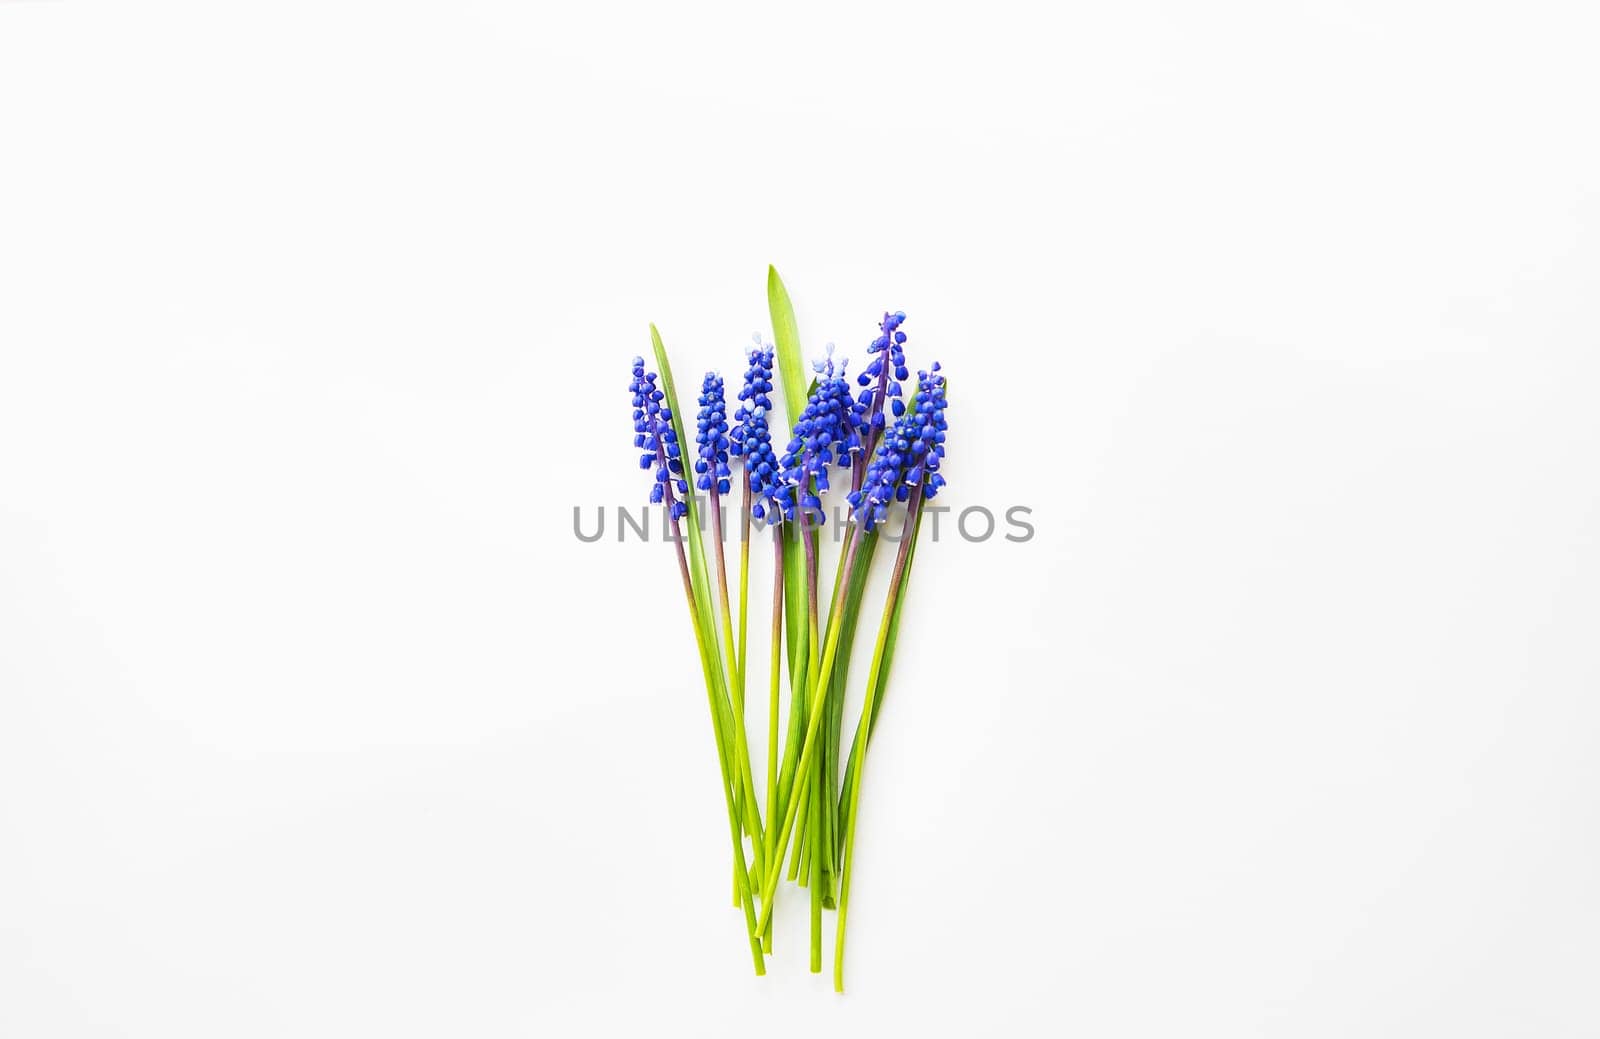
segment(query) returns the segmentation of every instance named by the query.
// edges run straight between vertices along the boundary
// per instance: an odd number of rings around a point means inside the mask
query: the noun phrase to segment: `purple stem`
[[[861,451],[852,463],[852,493],[860,491],[864,479],[866,468],[874,452],[880,431],[873,419],[882,412],[885,403],[886,385],[889,372],[889,360],[890,346],[886,345],[885,349],[880,353],[882,364],[872,401],[866,416],[868,424],[868,434]],[[887,333],[892,344],[893,333]]]

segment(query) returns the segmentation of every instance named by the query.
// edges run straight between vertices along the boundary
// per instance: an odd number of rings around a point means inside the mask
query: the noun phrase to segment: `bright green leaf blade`
[[[916,539],[920,531],[923,515],[920,511],[916,522],[913,526],[913,543],[908,551],[906,565],[902,573],[896,603],[891,615],[881,661],[877,692],[871,717],[869,721],[869,739],[871,729],[875,724],[884,699],[892,664],[902,611],[906,600],[917,547]]]
[[[787,427],[791,429],[804,408],[806,400],[806,365],[800,341],[797,324],[788,292],[774,267],[769,266],[767,289],[770,315],[772,323],[781,394],[785,404]]]
[[[755,932],[756,922],[752,892],[754,886],[744,859],[740,815],[736,803],[741,786],[734,764],[733,724],[741,724],[733,715],[726,678],[727,673],[717,638],[696,504],[693,494],[685,494],[687,529],[683,539],[688,542],[694,619],[707,686],[728,815],[735,862],[735,896],[743,907],[756,974],[766,973],[760,940]],[[657,361],[664,400],[672,416],[672,426],[679,445],[687,443],[669,360],[657,328],[651,323],[652,346]],[[743,788],[751,786],[747,778]]]
[[[837,833],[844,834],[848,826],[848,793],[858,761],[865,748],[860,746],[864,737],[869,742],[884,700],[889,681],[902,612],[906,599],[924,513],[919,512],[910,535],[914,540],[907,552],[906,564],[901,574],[894,605],[889,617],[875,685],[875,690],[871,691],[872,705],[871,715],[866,721],[866,733],[859,724],[847,760],[839,798]]]
[[[726,683],[726,667],[715,627],[708,573],[706,568],[699,517],[693,492],[683,495],[687,510],[685,535],[690,563],[691,579],[696,605],[696,620],[707,646],[707,651],[715,664],[718,690],[718,721],[724,735],[732,747],[732,711]],[[680,449],[688,443],[675,391],[675,386],[665,347],[656,326],[650,325],[653,347],[660,375],[665,402],[672,415],[672,424]]]
[[[785,523],[782,531],[785,541],[783,574],[784,586],[786,651],[791,690],[791,706],[778,794],[778,819],[782,818],[794,788],[794,771],[806,722],[804,693],[795,694],[796,665],[806,660],[809,652],[808,599],[805,578],[805,548],[799,523]],[[814,382],[809,379],[792,304],[787,291],[775,268],[769,265],[767,290],[781,401],[785,408],[787,425],[774,425],[774,440],[786,444],[794,422],[802,412]]]
[[[724,657],[724,642],[718,638],[696,496],[691,492],[685,495],[687,527],[684,538],[688,543],[692,586],[696,605],[696,621],[705,643],[705,649],[715,667],[718,696],[714,697],[718,725],[725,742],[724,753],[730,755],[730,772],[734,786],[733,795],[740,805],[743,826],[753,839],[760,839],[759,807],[753,794],[755,788],[748,755],[742,751],[745,742],[742,718],[734,711],[730,687],[731,661]],[[669,360],[658,330],[651,324],[652,345],[660,371],[664,399],[671,413],[674,432],[680,446],[686,444],[684,420],[678,405]]]
[[[824,720],[822,753],[825,788],[823,831],[829,842],[830,855],[824,855],[824,871],[830,878],[837,875],[841,862],[839,854],[843,844],[842,820],[837,809],[841,794],[838,782],[844,708],[853,643],[862,601],[879,537],[867,534],[856,551],[856,559],[840,610],[839,638],[826,701],[827,716]],[[824,893],[825,908],[834,908],[833,885],[830,880]],[[835,575],[835,583],[842,577],[844,555],[840,556],[840,572]]]
[[[910,535],[912,539],[895,593],[894,606],[889,617],[874,690],[871,697],[872,711],[866,722],[865,739],[869,742],[886,694],[903,607],[906,601],[923,519],[926,513],[920,509]],[[848,793],[859,756],[864,752],[864,747],[858,747],[864,737],[859,725],[847,761],[841,790]],[[840,795],[838,832],[845,832],[848,822],[848,807],[845,795]],[[948,378],[945,384],[947,397],[949,385]]]
[[[787,443],[787,434],[803,410],[812,384],[806,380],[806,366],[790,297],[774,266],[769,266],[767,290],[780,393],[786,412],[786,424],[774,428],[775,438],[779,443]],[[792,675],[797,653],[802,660],[808,650],[807,601],[804,577],[804,547],[795,528],[785,531],[787,539],[784,567],[786,624],[789,669]]]

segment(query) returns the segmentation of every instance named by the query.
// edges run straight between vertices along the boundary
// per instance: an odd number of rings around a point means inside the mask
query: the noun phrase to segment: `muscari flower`
[[[634,446],[645,450],[639,460],[640,469],[655,469],[649,500],[653,504],[667,503],[671,518],[675,521],[687,513],[687,506],[673,496],[673,483],[679,494],[688,494],[687,482],[681,478],[682,466],[681,453],[671,421],[671,411],[664,402],[664,393],[656,385],[657,373],[646,371],[642,357],[635,357],[629,389],[632,396],[635,435]]]
[[[696,486],[699,490],[712,491],[714,486],[716,494],[725,494],[729,492],[731,474],[728,464],[730,442],[725,414],[724,381],[716,372],[706,372],[699,401],[701,406],[697,419],[697,459],[693,468],[698,475]]]
[[[768,395],[773,388],[772,377],[774,350],[769,346],[762,346],[758,335],[757,346],[749,352],[749,364],[738,397],[740,404],[735,414],[736,424],[729,435],[731,455],[742,457],[754,502],[750,509],[753,519],[763,519],[766,511],[762,501],[777,489],[778,459],[772,447],[768,418],[772,405]]]
[[[874,356],[857,379],[858,385],[865,388],[858,397],[861,410],[858,422],[858,434],[868,440],[873,430],[884,430],[886,422],[883,412],[884,401],[888,401],[893,414],[897,419],[907,411],[902,398],[902,383],[910,378],[906,365],[904,347],[907,337],[900,329],[907,317],[903,311],[891,313],[886,312],[880,324],[880,334],[868,347],[868,352]]]
[[[947,405],[944,378],[940,373],[940,364],[935,361],[930,371],[918,371],[919,385],[912,412],[917,422],[917,438],[911,445],[911,466],[906,473],[903,484],[908,488],[922,486],[923,499],[933,499],[946,482],[939,470],[944,456],[947,425],[944,413]]]
[[[939,363],[934,363],[932,370],[918,373],[918,388],[910,411],[904,410],[885,434],[873,460],[869,463],[861,489],[849,495],[848,499],[857,518],[868,532],[885,520],[891,501],[907,501],[912,489],[921,486],[923,498],[934,498],[946,482],[939,470],[944,454],[946,396]]]
[[[862,406],[852,401],[843,361],[835,370],[830,344],[828,359],[812,365],[821,378],[795,425],[794,436],[779,463],[779,493],[773,497],[785,519],[793,519],[797,510],[806,510],[820,517],[822,513],[821,493],[829,489],[827,469],[830,462],[847,467],[863,446],[856,426]]]

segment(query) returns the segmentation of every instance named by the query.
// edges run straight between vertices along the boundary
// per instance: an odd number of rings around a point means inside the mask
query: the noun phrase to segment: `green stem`
[[[818,548],[815,537],[805,529],[806,513],[802,508],[800,515],[805,554],[805,576],[807,601],[808,646],[807,690],[819,671],[818,655],[821,644],[819,629]],[[791,864],[791,878],[797,874],[802,887],[810,884],[812,877],[808,860],[818,854],[819,844],[808,830],[806,837],[796,848],[794,860]],[[816,784],[811,781],[814,777],[807,773],[799,791],[801,809],[808,809],[807,799],[816,792]],[[816,710],[814,705],[807,710]]]
[[[825,908],[835,908],[835,893],[843,836],[839,807],[841,792],[839,769],[844,703],[847,692],[849,664],[861,599],[877,539],[864,530],[858,532],[861,542],[849,576],[845,572],[846,553],[841,551],[834,588],[845,587],[843,598],[835,596],[828,620],[830,627],[837,611],[840,628],[840,641],[825,702],[827,712],[823,732],[824,742],[820,752],[822,760],[823,838],[825,847],[823,904]]]
[[[738,732],[745,733],[745,696],[747,684],[747,629],[749,606],[749,589],[751,516],[750,512],[752,495],[748,471],[742,468],[743,502],[741,513],[739,601],[739,614],[736,667],[739,702]],[[759,803],[755,803],[753,813],[756,820],[756,829],[751,835],[757,875],[763,874],[765,869],[765,840],[761,829]],[[750,801],[756,802],[752,777]],[[745,757],[748,765],[748,743]]]
[[[742,479],[743,489],[743,504],[741,514],[739,603],[739,616],[736,667],[741,705],[743,704],[747,683],[747,627],[749,607],[749,593],[751,506],[751,489],[748,471],[743,471]]]
[[[734,737],[734,753],[739,785],[736,803],[742,810],[745,831],[751,836],[755,855],[752,873],[759,879],[764,875],[765,851],[746,739],[744,719],[744,686],[733,634],[721,512],[716,475],[712,472],[708,500],[712,518],[722,635],[727,662],[732,671],[728,678],[732,704],[731,725]]]
[[[795,839],[795,844],[789,867],[788,879],[803,888],[809,885],[809,870],[811,842],[808,838],[809,828],[801,828]],[[800,778],[794,793],[802,810],[807,806],[810,789],[810,776],[809,772]]]
[[[809,824],[800,833],[796,843],[796,853],[791,864],[791,871],[798,873],[798,885],[804,888],[811,885],[811,859],[814,843],[811,838]],[[807,813],[807,822],[809,822],[809,800],[804,800],[801,811]],[[807,783],[806,790],[809,795],[811,784]]]
[[[773,530],[774,554],[774,590],[772,616],[769,686],[767,775],[767,819],[769,824],[765,837],[770,857],[770,843],[773,838],[770,823],[776,819],[779,724],[778,719],[780,693],[783,603],[783,538],[778,530]],[[765,952],[771,954],[773,944],[772,921],[769,920],[762,934]]]
[[[879,674],[884,661],[885,649],[896,612],[902,581],[915,539],[916,522],[922,498],[922,488],[920,484],[913,489],[908,506],[900,547],[887,595],[867,682],[867,693],[851,751],[852,767],[849,776],[849,808],[845,818],[844,856],[837,911],[834,986],[836,991],[843,992],[843,968],[850,882],[854,859],[854,842],[866,753],[870,743],[870,732],[875,712]]]
[[[890,616],[886,642],[881,652],[881,664],[875,657],[876,675],[873,684],[875,694],[866,733],[868,740],[875,729],[876,721],[881,711],[891,670],[900,618],[906,601],[912,567],[917,550],[916,540],[919,534],[922,517],[920,511],[911,533],[913,543],[906,553],[904,566],[894,587],[896,597],[893,612]],[[847,759],[838,808],[840,815],[840,833],[843,833],[848,815],[848,792],[858,758],[856,742],[862,738],[858,732]],[[867,550],[871,549],[876,539],[868,541]]]
[[[785,523],[776,532],[787,545],[783,552],[784,584],[784,625],[791,694],[784,749],[778,780],[778,793],[775,811],[769,814],[767,824],[769,863],[781,864],[782,859],[774,855],[775,836],[772,824],[785,814],[795,781],[797,761],[806,724],[807,690],[808,637],[802,551],[798,541],[812,536],[798,523]]]
[[[756,975],[765,975],[765,965],[753,907],[750,881],[745,865],[738,814],[734,801],[735,780],[729,771],[727,750],[722,729],[718,722],[716,686],[712,676],[720,667],[713,669],[711,662],[712,655],[703,637],[687,560],[684,555],[683,540],[674,520],[674,538],[681,573],[705,680],[712,717],[714,735],[722,771],[722,788],[729,821],[735,868],[735,885],[746,920],[747,937],[750,943]]]
[[[810,681],[814,681],[819,669],[819,638],[818,568],[817,563],[818,548],[815,538],[807,536],[805,540],[808,605],[809,656],[808,675]]]
[[[834,987],[836,992],[843,992],[844,947],[847,922],[850,886],[854,861],[854,842],[863,770],[858,759],[864,758],[866,741],[862,739],[868,722],[865,711],[851,752],[852,764],[856,766],[851,773],[846,795],[849,799],[850,810],[843,820],[845,828],[842,871],[837,907],[834,971]],[[873,695],[869,686],[869,698]]]
[[[811,688],[805,737],[796,771],[797,776],[805,776],[816,752],[818,734],[823,715],[821,698],[828,688],[828,675],[832,668],[839,640],[838,610],[836,605],[831,617],[825,650],[819,666],[818,679]],[[787,806],[779,832],[776,856],[768,859],[775,863],[783,861],[799,807],[797,798],[792,798]],[[761,927],[770,916],[772,907],[771,900],[777,886],[780,870],[768,870],[763,887]],[[847,551],[846,577],[853,571],[855,556],[861,540],[853,527],[851,536],[847,538]],[[843,595],[844,588],[835,589],[835,599]]]
[[[732,741],[729,735],[733,730],[733,715],[725,669],[717,648],[717,638],[698,513],[693,495],[686,495],[683,504],[688,520],[689,539],[682,537],[675,519],[673,525],[686,591],[692,603],[692,615],[708,681],[708,694],[719,741],[719,759],[730,762],[728,776],[737,776],[730,763],[735,751],[727,745]],[[653,351],[657,361],[665,403],[672,413],[671,425],[678,444],[688,443],[675,389],[669,358],[657,328],[652,324],[650,328]],[[733,808],[735,828],[735,884],[740,873],[745,873],[741,840],[738,835],[739,809]],[[736,802],[742,795],[742,790],[751,786],[746,767],[744,788],[735,777],[728,785],[730,795]],[[658,439],[657,457],[659,465],[666,466],[663,448]],[[670,480],[665,495],[669,511],[674,500]],[[687,539],[688,563],[683,560],[683,543]]]
[[[809,840],[812,848],[810,904],[810,972],[821,973],[822,941],[822,917],[824,885],[824,859],[821,853],[825,846],[822,830],[822,816],[823,792],[820,787],[821,758],[813,764],[813,794],[809,799]]]
[[[808,720],[807,654],[803,644],[792,658],[790,679],[791,705],[787,746],[779,780],[778,803],[784,816],[790,816],[790,804],[804,792],[804,777],[799,770],[798,764]],[[768,821],[768,861],[776,866],[783,861],[783,856],[777,847],[777,835],[771,823],[781,816],[775,813]],[[797,879],[799,852],[797,847],[795,859],[789,870],[788,879],[792,881]],[[797,628],[802,644],[808,639],[807,626],[803,623]]]

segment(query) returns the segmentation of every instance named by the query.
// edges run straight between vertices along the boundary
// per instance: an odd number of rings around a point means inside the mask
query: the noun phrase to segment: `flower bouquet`
[[[629,385],[639,465],[654,474],[648,500],[664,507],[707,696],[732,851],[734,904],[741,909],[755,973],[763,975],[773,946],[773,906],[784,875],[809,892],[811,971],[821,972],[823,911],[835,910],[834,986],[842,992],[846,924],[866,756],[888,682],[924,504],[944,487],[946,383],[938,362],[912,376],[906,358],[905,313],[884,313],[854,384],[830,347],[807,379],[789,296],[776,271],[769,267],[768,296],[775,342],[749,348],[732,424],[728,423],[725,381],[712,371],[701,382],[692,440],[680,407],[666,350],[654,325],[650,326],[656,372],[636,356]],[[751,542],[756,535],[770,540],[773,557],[772,622],[767,655],[766,767],[763,786],[755,782],[746,723]],[[884,539],[896,553],[866,676],[864,699],[847,752],[842,739],[849,662],[873,556]],[[819,533],[827,523],[826,495],[847,482],[841,548],[831,587],[821,583]],[[731,589],[724,540],[724,504],[738,481],[738,594]],[[781,453],[773,444],[774,427],[790,430]],[[710,552],[703,541],[705,515],[710,518]],[[774,394],[789,424],[777,424]],[[779,736],[787,689],[787,719]]]

